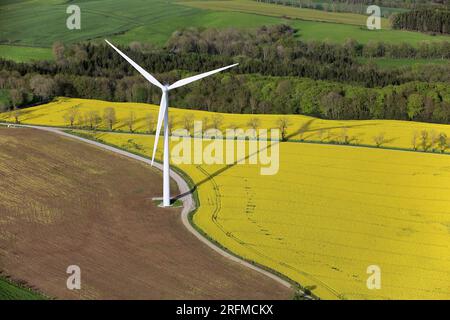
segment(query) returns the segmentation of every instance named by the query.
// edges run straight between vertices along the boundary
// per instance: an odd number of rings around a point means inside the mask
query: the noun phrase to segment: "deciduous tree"
[[[107,125],[109,130],[113,130],[114,125],[116,122],[117,121],[116,116],[115,108],[111,107],[108,107],[104,109],[103,117],[104,121]]]
[[[134,125],[136,120],[136,116],[135,112],[131,110],[128,114],[129,115],[125,118],[125,122],[130,132],[134,132]]]
[[[281,117],[277,119],[276,123],[279,130],[280,130],[282,141],[287,141],[287,131],[290,124],[289,118],[287,117]]]
[[[70,107],[64,114],[64,120],[68,123],[70,127],[73,127],[76,120],[79,114],[79,105],[77,105]]]

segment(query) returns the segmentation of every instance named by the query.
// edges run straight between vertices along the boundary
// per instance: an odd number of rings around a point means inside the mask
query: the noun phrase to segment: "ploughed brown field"
[[[161,195],[162,177],[160,172],[146,165],[84,143],[37,130],[18,128],[0,128],[0,271],[16,280],[22,281],[51,297],[65,299],[286,299],[292,298],[293,292],[267,277],[228,260],[210,249],[188,232],[182,224],[179,209],[160,209],[153,203],[152,198]],[[78,265],[81,269],[81,290],[70,291],[66,287],[68,265]]]

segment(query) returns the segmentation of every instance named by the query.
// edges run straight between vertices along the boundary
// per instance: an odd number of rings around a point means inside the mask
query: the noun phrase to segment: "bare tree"
[[[101,118],[99,114],[96,110],[89,110],[86,114],[86,116],[87,122],[91,130],[92,129],[96,129],[97,127],[101,122]]]
[[[253,117],[251,118],[250,118],[247,124],[248,126],[254,130],[255,138],[257,134],[256,135],[257,130],[260,126],[261,121],[260,120],[259,118]]]
[[[11,101],[12,103],[13,110],[18,106],[23,103],[24,99],[24,95],[22,91],[17,89],[11,89],[9,92]]]
[[[47,100],[51,97],[55,90],[55,82],[52,78],[48,77],[45,77],[41,75],[34,75],[30,80],[30,87],[35,95],[40,96],[43,100]]]
[[[65,47],[63,43],[58,41],[58,42],[53,43],[52,48],[52,50],[53,56],[57,63],[61,63],[65,61]]]
[[[130,111],[128,115],[125,120],[125,122],[128,127],[130,132],[134,132],[134,125],[136,120],[136,116],[134,111]]]
[[[439,149],[441,153],[444,153],[449,146],[447,135],[444,133],[442,131],[439,135],[439,139],[438,143]]]
[[[150,113],[145,116],[145,119],[146,125],[148,132],[148,133],[152,133],[154,131],[155,121],[155,117]]]
[[[183,117],[183,123],[184,129],[186,129],[190,135],[191,130],[193,129],[195,116],[193,114],[189,113],[190,114],[185,114]]]
[[[212,118],[212,126],[213,128],[218,130],[222,124],[223,122],[223,116],[220,114],[214,114]]]
[[[436,152],[439,148],[439,135],[436,131],[432,130],[430,134],[430,147],[428,148],[431,148],[432,152]]]
[[[384,144],[386,143],[385,135],[384,133],[380,133],[373,137],[374,144],[375,142],[376,147],[380,147]]]
[[[12,112],[12,116],[14,117],[16,125],[17,124],[21,123],[20,122],[20,117],[21,117],[23,113],[22,110],[16,107],[15,106]]]
[[[114,108],[112,107],[108,107],[104,109],[104,111],[103,118],[109,129],[110,130],[112,131],[115,123],[116,123],[117,119],[116,118],[116,113]]]
[[[429,135],[427,131],[426,130],[422,130],[420,134],[420,141],[423,151],[428,151],[430,147],[429,140]]]
[[[253,115],[256,110],[258,106],[258,101],[254,96],[250,96],[249,102],[250,102],[251,112]]]
[[[287,139],[287,130],[290,124],[289,119],[286,117],[279,117],[276,122],[277,126],[281,133],[282,141],[286,141]]]
[[[79,105],[75,105],[75,106],[70,107],[63,116],[64,120],[68,123],[70,127],[73,127],[75,121],[78,115],[79,111]]]

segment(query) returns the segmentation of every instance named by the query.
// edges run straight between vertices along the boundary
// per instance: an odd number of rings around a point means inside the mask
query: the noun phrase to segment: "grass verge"
[[[11,280],[5,277],[0,277],[0,300],[44,300],[49,299],[41,294],[27,287],[23,284],[18,283]]]

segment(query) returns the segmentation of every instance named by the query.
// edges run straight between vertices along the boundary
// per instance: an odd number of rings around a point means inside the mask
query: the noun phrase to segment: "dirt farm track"
[[[269,278],[223,257],[206,246],[185,229],[180,218],[180,209],[160,209],[150,200],[161,193],[162,177],[160,172],[141,163],[68,138],[33,129],[0,127],[0,271],[13,279],[21,281],[53,298],[68,299],[291,299],[293,292],[289,289]],[[66,270],[69,265],[78,265],[81,269],[82,290],[69,291],[66,287]]]

